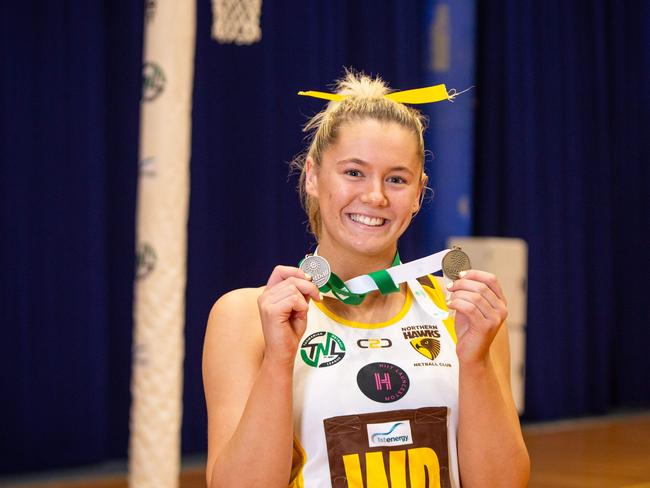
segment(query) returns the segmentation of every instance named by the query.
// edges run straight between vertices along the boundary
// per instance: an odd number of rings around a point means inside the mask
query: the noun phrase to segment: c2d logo
[[[372,349],[387,348],[392,346],[392,341],[387,338],[368,338],[364,339],[359,339],[357,342],[358,347],[364,349]]]
[[[331,366],[342,360],[345,354],[345,345],[339,337],[330,332],[319,331],[310,335],[302,342],[300,351],[301,357],[306,364],[310,366],[319,368]]]

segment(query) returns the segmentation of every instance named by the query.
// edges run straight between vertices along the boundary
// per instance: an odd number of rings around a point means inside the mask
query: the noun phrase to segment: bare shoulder
[[[257,304],[257,300],[264,288],[246,288],[232,291],[217,299],[210,312],[204,342],[202,367],[204,388],[208,417],[208,460],[207,473],[211,473],[217,455],[235,430],[241,416],[261,364],[264,352],[264,339]]]
[[[227,326],[228,322],[234,320],[238,321],[245,320],[247,324],[250,319],[259,319],[257,304],[257,299],[265,288],[262,287],[258,288],[247,288],[237,289],[229,292],[220,297],[215,303],[212,308],[208,320],[208,328]]]
[[[241,378],[245,377],[251,382],[262,360],[264,349],[264,341],[257,304],[257,299],[264,288],[245,288],[232,291],[219,298],[213,306],[209,315],[204,341],[203,356],[203,376],[206,398],[209,404],[214,402],[215,398],[220,397],[222,379],[232,371],[238,371]]]
[[[226,293],[216,301],[210,312],[205,335],[203,356],[204,368],[211,363],[212,358],[228,356],[239,356],[240,360],[250,362],[261,357],[264,345],[260,319],[257,304],[257,299],[262,292],[264,288],[243,288]]]
[[[230,291],[221,296],[214,304],[211,311],[211,318],[214,313],[222,313],[235,314],[248,311],[251,308],[257,311],[257,299],[263,291],[265,287],[260,287],[256,288],[243,288]]]

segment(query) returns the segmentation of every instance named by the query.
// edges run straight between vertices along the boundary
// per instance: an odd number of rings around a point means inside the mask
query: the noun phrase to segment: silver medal
[[[329,280],[331,273],[330,265],[324,257],[313,255],[307,255],[300,265],[300,269],[312,276],[312,282],[319,288],[326,284]]]
[[[445,276],[453,281],[458,280],[460,271],[465,271],[471,269],[471,264],[468,255],[458,247],[454,246],[442,259],[442,271]]]

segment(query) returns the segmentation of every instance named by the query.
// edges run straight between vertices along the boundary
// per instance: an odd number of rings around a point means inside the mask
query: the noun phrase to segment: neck
[[[353,251],[337,249],[327,243],[319,243],[318,248],[318,255],[324,257],[330,265],[332,272],[336,273],[343,281],[362,275],[390,267],[397,251],[396,247],[374,254],[357,253]]]
[[[324,257],[328,262],[333,272],[337,274],[343,281],[365,274],[382,269],[386,269],[392,265],[397,248],[389,249],[376,254],[355,253],[348,250],[342,250],[334,247],[325,242],[320,242],[318,248],[318,255]],[[334,298],[325,298],[325,305],[336,314],[347,319],[365,322],[381,322],[395,315],[404,303],[405,285],[400,292],[386,295],[381,295],[378,291],[367,294],[361,305],[347,305]]]

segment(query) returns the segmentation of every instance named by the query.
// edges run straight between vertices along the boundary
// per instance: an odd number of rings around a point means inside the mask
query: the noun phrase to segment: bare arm
[[[238,290],[225,295],[216,303],[211,312],[205,339],[203,362],[203,373],[208,415],[208,458],[206,470],[207,483],[209,488],[238,486],[257,487],[286,487],[290,477],[293,435],[292,414],[292,385],[293,363],[298,341],[306,323],[306,311],[310,295],[319,295],[314,285],[304,279],[301,271],[285,267],[280,271],[274,271],[265,290],[255,289]],[[302,277],[296,280],[297,272]]]
[[[507,311],[504,298],[495,276],[483,272],[472,270],[454,284],[452,298],[449,307],[456,310],[456,319],[458,339],[457,351],[460,364],[459,419],[458,436],[459,465],[462,483],[465,488],[488,486],[493,487],[526,487],[530,470],[530,462],[523,439],[510,385],[510,365],[508,335],[505,320]]]

